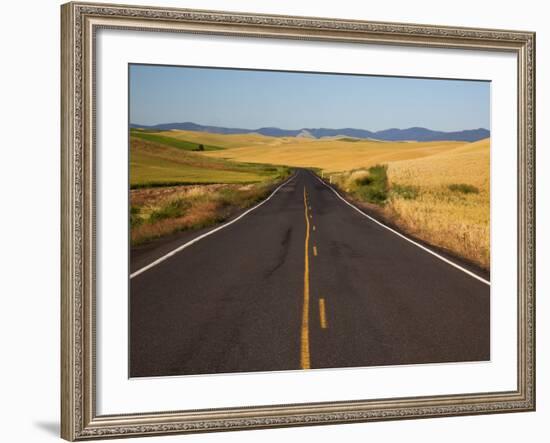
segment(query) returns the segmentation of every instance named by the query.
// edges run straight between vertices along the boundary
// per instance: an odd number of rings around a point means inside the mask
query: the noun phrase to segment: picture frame
[[[528,411],[535,411],[535,34],[530,32],[302,17],[71,2],[61,7],[62,36],[61,41],[62,108],[61,115],[62,167],[61,186],[62,216],[61,373],[61,436],[68,441],[118,437],[124,437],[344,423]],[[144,412],[126,411],[114,414],[98,414],[96,359],[97,300],[96,261],[97,250],[102,247],[96,234],[96,185],[100,177],[96,168],[96,38],[97,32],[104,29],[126,32],[163,33],[302,41],[435,49],[461,49],[513,54],[517,59],[517,380],[517,388],[513,390],[385,398],[376,398],[302,403]]]

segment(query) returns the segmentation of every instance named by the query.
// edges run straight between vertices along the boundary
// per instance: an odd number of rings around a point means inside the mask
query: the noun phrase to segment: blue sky
[[[490,129],[490,83],[482,81],[447,80],[329,74],[319,74],[181,67],[146,65],[130,65],[130,123],[147,125],[176,122],[193,122],[198,124],[253,129],[270,126],[286,129],[313,128],[337,128],[350,127],[375,131],[390,128],[426,127],[434,130],[449,131],[480,128]]]

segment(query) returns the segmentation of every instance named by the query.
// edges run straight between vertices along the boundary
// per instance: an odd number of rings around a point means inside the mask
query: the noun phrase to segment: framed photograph
[[[73,440],[527,411],[535,410],[535,34],[530,32],[82,3],[62,5],[62,438]]]

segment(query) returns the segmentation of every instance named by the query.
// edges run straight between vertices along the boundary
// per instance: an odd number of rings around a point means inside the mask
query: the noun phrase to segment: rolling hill
[[[255,183],[277,178],[285,168],[268,165],[246,164],[232,162],[221,159],[209,158],[199,153],[191,152],[186,145],[182,147],[177,145],[178,140],[174,139],[168,142],[166,137],[155,140],[149,140],[138,137],[132,136],[130,140],[130,187],[134,188],[192,184],[225,183]]]
[[[483,128],[449,132],[437,131],[420,127],[413,127],[405,129],[392,128],[379,131],[374,131],[352,128],[341,128],[337,129],[323,128],[303,128],[291,130],[274,127],[265,127],[254,129],[235,128],[212,126],[206,126],[190,122],[181,123],[166,123],[149,126],[131,123],[130,128],[139,128],[147,130],[162,131],[178,130],[230,135],[231,134],[258,134],[271,137],[295,137],[306,134],[308,137],[317,138],[344,136],[362,139],[373,139],[387,141],[456,141],[473,142],[490,137],[490,131]]]

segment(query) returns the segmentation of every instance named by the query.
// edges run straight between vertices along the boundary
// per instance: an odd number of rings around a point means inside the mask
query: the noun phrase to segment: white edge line
[[[492,284],[483,278],[440,255],[428,248],[402,234],[370,216],[342,197],[334,188],[323,181],[317,175],[310,171],[319,181],[333,192],[345,203],[367,218],[386,229],[432,255],[452,266],[460,270],[474,278],[490,286]]]
[[[268,201],[284,186],[291,182],[297,175],[297,173],[280,185],[265,199],[253,207],[249,209],[236,218],[217,227],[187,242],[166,254],[157,259],[151,263],[130,274],[130,280],[168,259],[184,249],[201,240],[213,234],[218,231],[227,227],[241,219],[249,213],[260,207]]]

